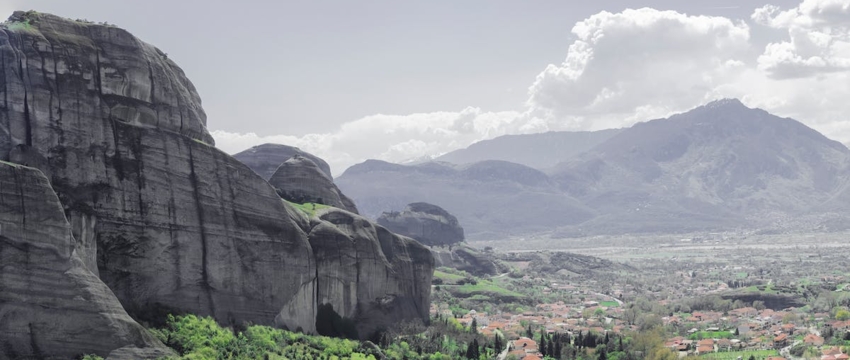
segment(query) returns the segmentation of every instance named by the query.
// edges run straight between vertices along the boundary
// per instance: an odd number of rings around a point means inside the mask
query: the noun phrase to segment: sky
[[[0,12],[4,17],[19,8],[114,24],[159,47],[181,66],[199,91],[217,147],[232,154],[258,144],[270,142],[297,146],[329,161],[336,176],[349,166],[371,158],[400,162],[437,155],[500,135],[552,131],[579,131],[621,127],[681,112],[719,98],[740,98],[746,105],[798,120],[836,140],[850,142],[850,0],[676,0],[530,1],[496,0],[436,1],[226,1],[2,0]]]

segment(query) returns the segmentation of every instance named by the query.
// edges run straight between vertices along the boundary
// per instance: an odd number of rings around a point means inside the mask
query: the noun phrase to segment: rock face
[[[464,240],[464,230],[459,224],[457,218],[438,206],[422,202],[410,203],[403,212],[384,212],[378,219],[378,223],[392,231],[412,238],[427,246],[439,246],[459,243]]]
[[[435,259],[435,266],[440,267],[449,267],[465,271],[471,274],[479,276],[486,275],[495,275],[509,271],[505,265],[497,261],[492,255],[471,247],[465,244],[458,244],[455,246],[446,247],[446,246],[430,248],[431,252]]]
[[[170,355],[169,351],[143,328],[128,316],[110,289],[86,268],[77,254],[77,247],[59,201],[46,178],[37,169],[0,163],[0,290],[0,359],[31,358],[69,358],[91,353],[106,356],[115,351],[112,358],[138,358],[140,354],[156,357]]]
[[[434,260],[429,250],[414,240],[397,235],[361,216],[336,208],[321,209],[309,222],[309,239],[315,255],[318,269],[317,291],[319,304],[332,304],[334,309],[342,316],[354,320],[360,337],[367,338],[377,330],[385,329],[403,320],[427,321],[430,302],[430,287],[434,266]]]
[[[277,189],[279,194],[286,200],[298,203],[319,203],[343,209],[354,213],[358,213],[355,203],[344,195],[333,182],[332,178],[325,174],[315,162],[308,158],[300,155],[296,155],[282,163],[269,180],[270,184]]]
[[[126,31],[108,26],[79,23],[47,14],[15,13],[12,24],[0,32],[0,57],[5,65],[2,81],[6,106],[0,118],[0,154],[14,162],[31,164],[47,173],[69,219],[83,262],[113,290],[131,315],[144,319],[172,310],[212,316],[223,322],[248,321],[263,324],[274,323],[312,330],[315,263],[306,237],[289,218],[288,211],[272,188],[248,168],[212,146],[197,93],[182,71],[159,50],[138,40]]]
[[[317,280],[320,270],[300,212],[285,203],[268,183],[248,167],[213,146],[199,98],[192,84],[165,54],[119,28],[69,20],[46,14],[16,12],[0,30],[0,159],[39,168],[47,176],[62,205],[81,264],[110,287],[129,314],[138,319],[161,320],[166,312],[185,312],[212,316],[224,324],[248,322],[314,331],[318,301]],[[370,312],[375,299],[385,297],[428,299],[430,287],[387,286],[367,291],[356,302],[357,314],[365,323],[386,321],[382,317],[428,319],[419,312]],[[386,255],[384,247],[361,245],[376,252],[353,257],[360,275],[348,288],[368,287],[373,280],[390,276],[360,262],[384,257],[390,265],[410,258],[402,251]],[[432,268],[424,255],[424,265],[410,264],[408,276],[430,280]],[[377,237],[362,240],[379,242]]]
[[[278,144],[262,144],[251,148],[234,155],[235,158],[249,167],[266,180],[270,180],[272,176],[281,164],[293,157],[297,155],[307,158],[314,162],[328,178],[333,178],[329,165],[324,160],[309,153],[303,151],[296,147]]]

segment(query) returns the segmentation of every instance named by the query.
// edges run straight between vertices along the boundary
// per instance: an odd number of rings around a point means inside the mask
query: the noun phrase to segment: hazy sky
[[[683,111],[719,97],[740,97],[746,104],[798,119],[837,140],[850,141],[850,0],[709,0],[534,1],[467,0],[457,1],[191,1],[2,0],[0,11],[7,15],[14,9],[34,10],[118,25],[163,50],[183,68],[202,96],[209,126],[220,148],[232,153],[262,142],[278,142],[301,147],[329,160],[337,175],[348,166],[373,157],[397,162],[425,155],[435,155],[503,134],[561,130],[588,130],[622,126]]]

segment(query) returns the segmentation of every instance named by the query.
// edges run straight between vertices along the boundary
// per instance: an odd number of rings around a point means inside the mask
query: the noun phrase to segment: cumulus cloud
[[[741,68],[743,58],[749,48],[749,28],[747,24],[721,17],[691,16],[675,12],[645,8],[636,10],[629,9],[619,13],[600,12],[573,26],[572,33],[578,38],[569,47],[566,59],[559,65],[550,65],[539,74],[529,90],[528,104],[533,114],[541,117],[558,119],[574,129],[596,129],[622,126],[684,110],[705,101],[713,88],[734,78]]]
[[[252,133],[244,134],[221,131],[211,131],[218,147],[227,152],[234,153],[261,143],[280,143],[298,147],[323,158],[328,161],[336,173],[356,163],[372,158],[395,162],[400,162],[430,154],[435,155],[465,147],[477,141],[507,134],[536,132],[549,130],[545,123],[541,123],[518,112],[485,112],[478,108],[469,107],[457,112],[438,112],[403,115],[373,115],[343,124],[340,128],[332,132],[299,136],[277,135],[265,136]]]
[[[777,6],[767,5],[754,11],[751,17],[756,23],[775,28],[788,30],[789,40],[767,44],[764,52],[758,59],[759,68],[774,78],[779,79],[800,78],[825,73],[846,71],[850,70],[850,0],[805,0],[795,8],[783,11]]]
[[[347,167],[370,158],[399,162],[428,155],[436,155],[467,146],[474,142],[506,134],[533,133],[555,130],[593,130],[625,126],[687,110],[718,98],[736,97],[751,107],[759,107],[778,115],[792,117],[837,140],[847,142],[850,137],[850,71],[844,71],[850,56],[850,0],[805,0],[796,8],[784,11],[776,6],[766,6],[753,11],[751,22],[788,31],[788,40],[770,44],[753,44],[748,23],[721,17],[691,16],[675,12],[650,9],[626,10],[620,13],[601,12],[577,23],[572,30],[575,39],[569,46],[563,64],[547,66],[533,81],[525,109],[492,113],[472,106],[462,110],[399,115],[373,115],[347,122],[334,131],[303,136],[241,134],[213,131],[218,146],[231,153],[262,143],[271,142],[296,146],[326,159],[338,174]]]

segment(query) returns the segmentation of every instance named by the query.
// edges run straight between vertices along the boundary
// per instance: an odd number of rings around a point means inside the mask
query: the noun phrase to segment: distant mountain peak
[[[741,108],[750,109],[739,100],[740,99],[735,98],[725,98],[712,101],[703,106],[704,108],[708,109]]]

